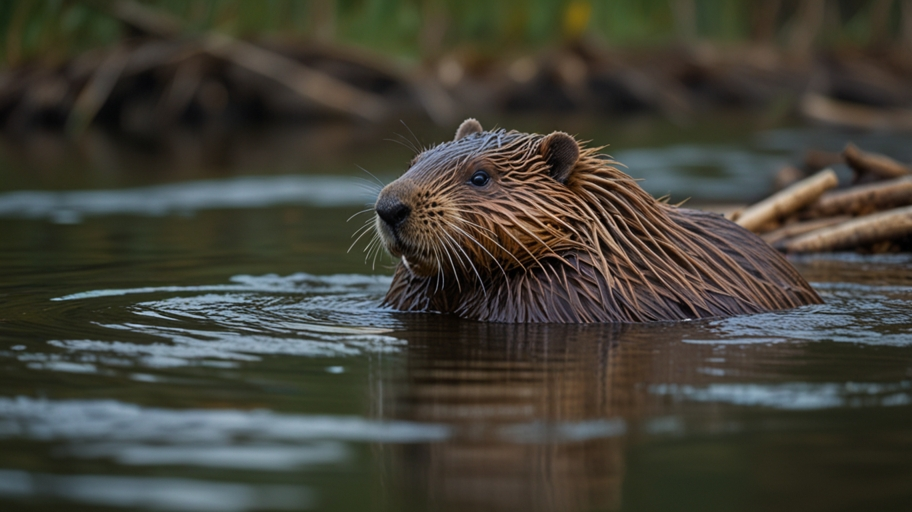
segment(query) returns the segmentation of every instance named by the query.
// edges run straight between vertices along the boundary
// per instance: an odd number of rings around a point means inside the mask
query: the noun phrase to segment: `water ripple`
[[[207,180],[128,189],[107,190],[53,191],[20,191],[0,193],[0,217],[45,219],[64,224],[79,223],[84,217],[117,214],[155,216],[222,208],[260,208],[281,205],[339,206],[360,205],[371,201],[372,197],[356,179],[343,177],[303,175],[244,177],[220,180]]]

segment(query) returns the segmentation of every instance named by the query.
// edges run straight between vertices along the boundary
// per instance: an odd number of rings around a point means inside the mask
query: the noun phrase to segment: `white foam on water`
[[[312,491],[306,487],[281,485],[256,485],[177,478],[97,475],[55,475],[5,469],[0,469],[0,496],[20,498],[33,497],[47,498],[52,497],[88,504],[112,507],[139,507],[147,509],[204,512],[238,512],[267,509],[282,510],[299,510],[313,508],[316,502]]]
[[[284,414],[263,410],[171,409],[141,406],[112,400],[47,400],[21,397],[0,397],[0,436],[50,441],[59,440],[111,442],[119,441],[194,445],[199,444],[221,445],[242,438],[255,442],[296,442],[314,440],[334,440],[368,442],[420,442],[442,440],[449,436],[449,428],[441,425],[398,421],[371,420],[356,416]]]
[[[348,442],[414,443],[442,441],[451,437],[451,428],[445,425],[399,421],[374,420],[356,416],[296,414],[284,414],[266,410],[208,409],[174,409],[147,407],[110,400],[47,400],[21,397],[0,397],[0,439],[21,439],[62,444],[56,453],[75,457],[111,459],[123,465],[144,466],[194,466],[266,471],[281,471],[347,462],[351,457]]]
[[[27,218],[39,218],[66,224],[78,223],[87,216],[122,215],[159,216],[178,213],[185,214],[208,209],[228,209],[261,208],[282,205],[303,205],[323,207],[362,205],[374,199],[355,178],[305,175],[287,175],[282,176],[240,177],[221,180],[206,180],[128,189],[64,191],[20,191],[0,193],[0,217]]]
[[[766,344],[788,342],[834,342],[897,347],[912,346],[912,317],[909,306],[912,301],[912,286],[884,286],[847,283],[815,283],[814,286],[824,300],[825,304],[804,306],[795,309],[751,315],[745,315],[703,322],[698,330],[685,336],[684,343],[715,345],[735,345]]]
[[[154,446],[117,443],[103,443],[75,446],[68,450],[69,454],[83,458],[110,458],[120,464],[141,466],[158,465],[185,465],[267,471],[280,471],[293,470],[309,466],[335,464],[351,459],[347,444],[336,441],[320,441],[292,446],[275,444],[250,444],[239,446],[183,446]]]
[[[95,339],[55,339],[47,343],[66,352],[50,354],[22,354],[18,359],[34,362],[33,368],[68,371],[90,371],[93,364],[136,365],[152,368],[168,368],[199,365],[233,367],[240,363],[258,361],[265,355],[289,355],[307,357],[344,357],[370,353],[398,352],[405,344],[405,340],[386,334],[400,324],[386,310],[379,308],[380,298],[389,285],[390,277],[347,274],[326,276],[299,273],[291,275],[234,276],[229,284],[210,286],[175,286],[91,291],[60,297],[53,300],[89,302],[107,297],[153,294],[166,297],[120,305],[134,318],[115,323],[95,322],[96,326],[124,336],[120,341],[106,341]],[[109,354],[103,358],[91,358],[87,354]],[[139,334],[144,340],[132,341]]]
[[[219,293],[242,292],[280,293],[293,294],[318,293],[322,294],[364,292],[384,292],[389,286],[392,280],[391,276],[350,274],[340,274],[321,276],[305,273],[296,273],[286,276],[280,276],[276,274],[269,274],[261,276],[239,275],[231,278],[232,284],[215,285],[146,287],[122,289],[94,290],[53,298],[52,301],[82,300],[87,299],[138,294],[215,292]]]
[[[675,399],[699,402],[714,402],[745,406],[756,406],[790,410],[809,410],[844,407],[868,407],[905,405],[912,402],[912,380],[893,383],[810,383],[798,382],[775,384],[720,383],[701,386],[670,384],[659,384],[648,387],[651,394],[669,396]]]

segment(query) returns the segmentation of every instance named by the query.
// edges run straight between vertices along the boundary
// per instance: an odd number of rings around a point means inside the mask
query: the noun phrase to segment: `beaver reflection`
[[[650,349],[634,339],[636,327],[613,326],[519,325],[450,322],[437,316],[421,332],[403,333],[410,343],[404,378],[375,400],[384,417],[450,425],[454,433],[448,441],[430,444],[386,446],[391,485],[416,502],[401,505],[418,508],[465,510],[585,510],[618,508],[623,477],[626,421],[648,395],[636,385],[650,370]],[[650,336],[655,336],[661,329],[652,328]]]

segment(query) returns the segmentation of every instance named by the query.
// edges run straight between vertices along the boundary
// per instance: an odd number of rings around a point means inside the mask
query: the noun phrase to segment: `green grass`
[[[665,44],[688,35],[720,43],[750,40],[761,2],[742,0],[641,0],[637,1],[581,0],[388,0],[145,0],[140,3],[180,18],[188,32],[213,30],[239,37],[312,38],[366,47],[392,56],[414,60],[430,58],[447,51],[466,49],[483,53],[530,51],[584,34],[614,46],[652,46]],[[110,1],[36,0],[7,0],[0,3],[0,64],[16,65],[35,60],[55,63],[91,48],[110,45],[122,37],[122,26],[106,12]],[[827,0],[819,44],[864,46],[885,33],[871,22],[883,0]],[[800,10],[800,1],[782,1],[774,23],[775,40],[784,45]],[[899,40],[902,15],[912,16],[900,8],[901,1],[887,1],[886,39]],[[675,6],[691,13],[691,23],[676,23]]]

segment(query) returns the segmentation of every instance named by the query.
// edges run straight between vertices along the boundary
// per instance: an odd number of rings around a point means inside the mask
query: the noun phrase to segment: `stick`
[[[801,113],[812,120],[820,121],[832,124],[867,129],[886,129],[907,130],[912,128],[912,110],[897,108],[890,109],[871,107],[833,99],[816,93],[808,93],[803,96],[799,106]]]
[[[796,211],[815,200],[825,191],[836,186],[838,182],[836,175],[831,169],[825,169],[812,176],[792,185],[787,188],[748,208],[738,216],[736,222],[743,227],[751,231],[755,231],[765,224],[773,220],[784,217]]]
[[[809,232],[843,223],[853,218],[847,215],[838,216],[793,223],[761,235],[761,238],[769,244],[775,246],[783,241]]]
[[[130,57],[130,49],[124,46],[118,46],[108,55],[92,75],[88,82],[79,93],[73,106],[68,115],[66,122],[66,130],[70,136],[80,135],[89,126],[106,102],[120,77]]]
[[[313,69],[287,57],[243,41],[237,40],[227,36],[210,32],[201,35],[199,39],[205,52],[282,84],[304,98],[331,110],[376,123],[387,115],[387,108],[380,96],[361,90],[318,70]],[[183,24],[176,18],[129,0],[123,0],[115,3],[111,13],[117,19],[133,27],[166,39],[173,39],[180,34]]]
[[[213,33],[202,36],[203,46],[208,53],[273,80],[287,87],[301,96],[325,107],[373,122],[381,120],[387,113],[386,106],[378,96],[360,90],[327,74],[309,68],[291,59],[248,43]]]
[[[833,227],[821,229],[798,237],[784,244],[788,252],[822,252],[857,247],[898,238],[912,234],[912,205],[857,218]]]
[[[840,214],[861,215],[873,212],[912,204],[912,176],[863,185],[858,185],[846,190],[824,194],[809,208],[807,214],[809,218],[830,216]]]
[[[890,179],[912,174],[911,168],[893,159],[883,155],[869,153],[861,150],[850,142],[845,148],[842,153],[847,163],[860,175],[867,174],[871,174],[883,179]]]

